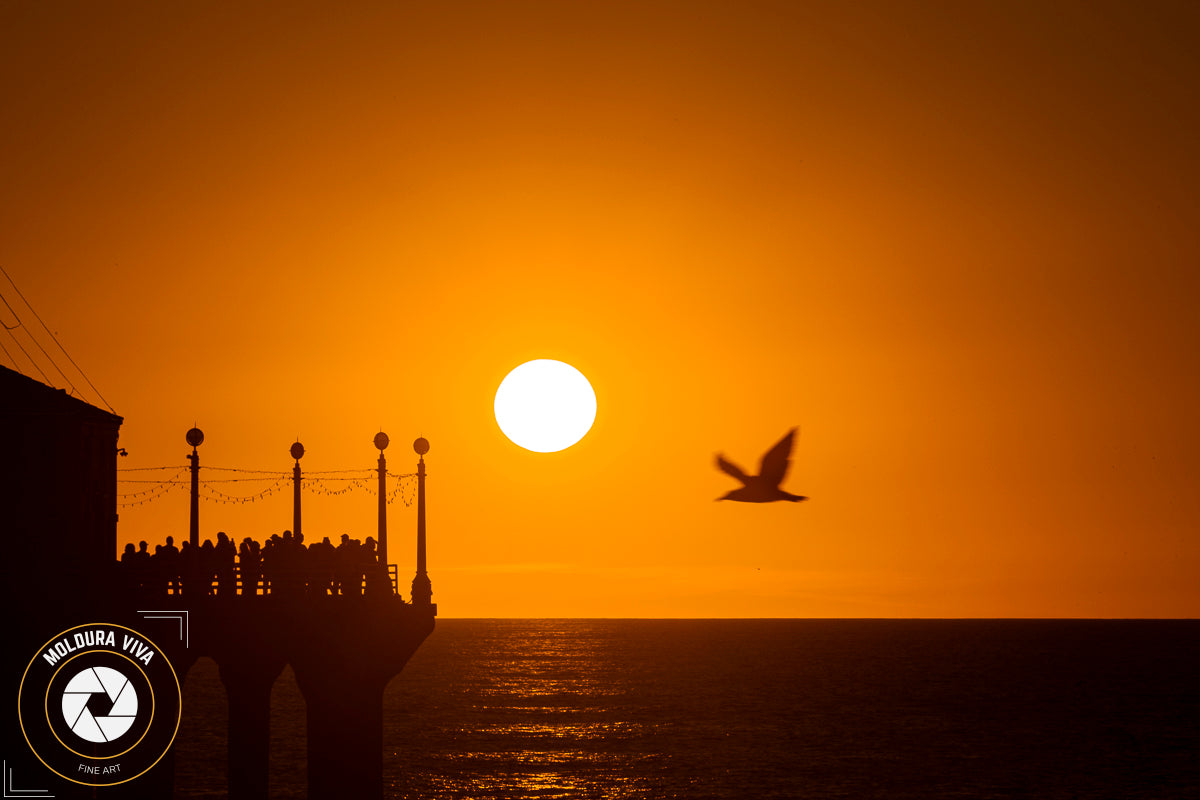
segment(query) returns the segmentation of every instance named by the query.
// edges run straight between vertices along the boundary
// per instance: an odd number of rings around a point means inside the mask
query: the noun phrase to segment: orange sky
[[[1200,321],[1200,17],[1194,4],[1072,3],[488,3],[216,4],[4,2],[0,18],[0,263],[121,416],[122,468],[185,464],[184,432],[196,421],[205,430],[202,464],[288,471],[297,434],[311,471],[375,466],[374,432],[388,431],[392,471],[412,471],[414,437],[429,438],[429,568],[442,616],[1197,616],[1200,612]],[[568,361],[589,376],[600,402],[596,426],[581,443],[559,454],[530,454],[507,441],[491,417],[494,390],[511,367],[538,356]],[[717,449],[748,468],[794,424],[802,428],[785,488],[813,498],[803,505],[714,503],[733,483],[712,466]],[[289,492],[246,506],[201,505],[202,534],[264,537],[291,526]],[[373,535],[376,498],[305,495],[305,536]],[[121,511],[119,542],[187,536],[186,494]],[[391,506],[390,539],[405,585],[412,571],[413,509]]]

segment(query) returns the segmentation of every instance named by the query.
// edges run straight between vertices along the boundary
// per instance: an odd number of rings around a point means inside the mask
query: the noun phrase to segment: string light
[[[220,482],[218,483],[237,482],[237,480],[213,481],[202,481],[199,488],[207,493],[204,499],[225,504],[244,504],[250,502],[255,502],[271,495],[280,488],[285,478],[281,476],[277,478],[272,485],[253,495],[241,496],[231,495],[212,488],[209,483]],[[247,479],[251,480],[267,480],[265,479]]]
[[[156,470],[168,470],[170,469],[185,470],[189,468],[186,464],[181,466],[169,466],[147,467],[118,468],[117,472],[153,471]]]
[[[215,471],[232,472],[252,474],[274,475],[287,474],[290,478],[290,473],[283,473],[278,470],[263,470],[214,466],[204,465],[203,469]]]
[[[127,499],[117,503],[118,508],[126,508],[144,505],[158,499],[172,491],[181,484],[172,482],[173,483],[165,483],[157,487],[140,492],[120,496],[138,499]]]
[[[137,490],[118,494],[118,508],[125,508],[139,506],[151,502],[166,494],[186,482],[180,479],[186,467],[174,467],[178,472],[171,478],[159,481],[149,480],[127,480],[118,482],[137,484],[154,484],[146,488],[141,488]],[[150,469],[173,469],[171,467],[149,468]]]
[[[149,492],[158,487],[178,483],[186,467],[179,467],[177,473],[172,477],[161,481],[147,480],[134,480],[118,481],[122,483],[134,483],[138,484],[145,483],[152,483],[156,485],[151,489],[139,490],[135,492],[122,493],[117,496],[121,497],[132,496]]]
[[[224,504],[239,504],[253,503],[266,498],[283,489],[283,483],[293,481],[292,475],[276,470],[262,470],[213,466],[206,466],[202,469],[234,474],[240,477],[203,479],[198,481],[198,488],[206,501]],[[305,472],[301,480],[302,489],[311,493],[332,497],[338,497],[361,490],[373,496],[378,496],[376,469],[347,469]],[[173,491],[176,487],[190,484],[190,478],[184,476],[190,466],[169,466],[120,468],[117,472],[143,472],[177,470],[172,477],[165,479],[118,478],[118,483],[147,487],[118,494],[118,507],[125,508],[139,506],[153,501]],[[396,484],[386,492],[385,502],[391,504],[398,500],[408,507],[415,501],[417,473],[398,474],[387,472],[385,476]],[[215,488],[213,484],[250,483],[272,481],[271,485],[255,493],[247,495],[233,495]],[[332,488],[331,483],[343,483],[342,488]]]

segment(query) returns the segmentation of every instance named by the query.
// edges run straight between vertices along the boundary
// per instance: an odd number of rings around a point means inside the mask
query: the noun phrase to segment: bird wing
[[[782,483],[790,464],[790,455],[796,430],[794,427],[763,456],[760,468],[760,478],[769,485],[777,486]]]
[[[745,484],[749,482],[749,478],[740,467],[727,460],[720,453],[716,457],[716,464],[717,468]]]

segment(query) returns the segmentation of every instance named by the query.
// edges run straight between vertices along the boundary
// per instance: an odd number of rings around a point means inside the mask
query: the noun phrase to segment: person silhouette
[[[290,597],[294,597],[303,591],[302,561],[304,553],[304,548],[290,530],[285,530],[275,549],[274,569],[276,576],[272,581],[272,594]]]
[[[210,594],[212,573],[206,569],[210,562],[203,554],[203,545],[198,547],[192,546],[190,542],[184,542],[180,550],[180,573],[184,596],[193,597]],[[210,540],[205,540],[211,552],[212,545]]]
[[[150,573],[153,591],[157,594],[170,594],[171,584],[166,559],[164,545],[156,545],[154,553],[150,558]]]
[[[365,579],[365,594],[369,597],[381,597],[389,595],[391,591],[385,564],[381,563],[374,538],[368,537],[364,545],[360,563],[361,563]]]
[[[211,539],[205,539],[199,550],[199,561],[198,578],[200,582],[201,594],[210,595],[215,594],[214,580],[217,575],[217,563],[215,547]]]
[[[335,551],[335,567],[336,593],[345,596],[350,594],[353,574],[353,568],[350,538],[348,534],[343,533],[340,538],[340,542]]]
[[[240,547],[238,559],[241,576],[241,595],[257,595],[259,581],[262,569],[259,545],[249,537],[245,537]]]
[[[151,588],[152,578],[152,557],[148,550],[148,544],[146,540],[141,540],[138,545],[138,549],[134,556],[134,563],[136,580],[138,587],[144,590]]]
[[[177,595],[182,594],[182,555],[180,549],[175,546],[173,537],[168,535],[162,550],[162,556],[163,570],[167,580],[168,592]]]
[[[214,549],[214,558],[217,581],[217,594],[222,595],[229,595],[234,593],[235,574],[235,562],[237,554],[237,548],[225,532],[218,532],[217,537],[217,542]]]
[[[135,547],[131,542],[125,545],[120,560],[120,570],[123,582],[126,587],[133,588],[138,588],[138,583],[136,573],[136,551]]]
[[[310,593],[319,596],[337,593],[334,575],[334,563],[336,551],[328,537],[323,537],[322,541],[315,543],[308,548],[308,553],[310,580]]]
[[[263,545],[260,553],[263,584],[263,594],[273,594],[277,591],[279,584],[280,557],[282,540],[278,534],[272,534]]]

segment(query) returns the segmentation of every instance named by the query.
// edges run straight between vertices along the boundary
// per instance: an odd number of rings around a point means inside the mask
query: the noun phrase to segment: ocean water
[[[385,797],[392,798],[880,798],[1200,798],[1200,621],[600,620],[438,620],[437,628],[384,695]],[[186,718],[176,742],[177,798],[221,797],[224,793],[224,694],[211,661],[203,660],[189,673],[184,689]],[[273,797],[304,797],[304,705],[289,670],[273,691],[271,788]]]

